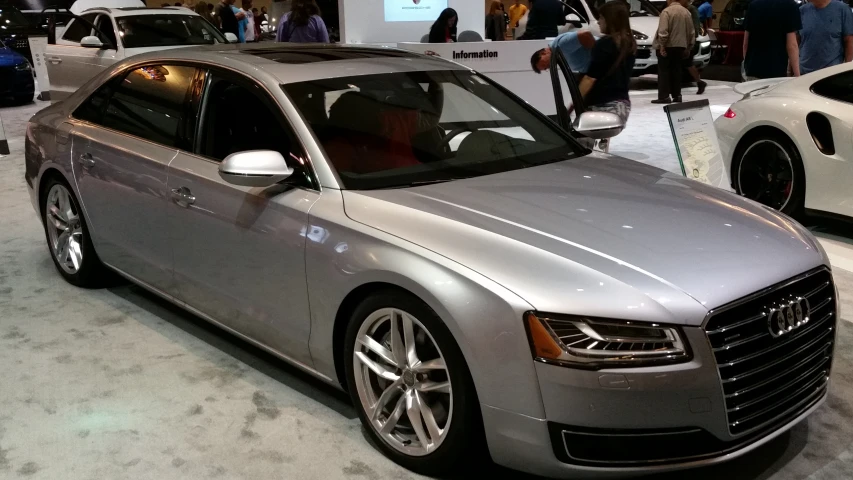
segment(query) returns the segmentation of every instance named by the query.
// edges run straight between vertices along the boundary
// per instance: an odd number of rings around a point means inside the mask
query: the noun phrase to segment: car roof
[[[146,7],[121,7],[117,8],[105,7],[94,7],[83,11],[82,13],[107,10],[113,17],[135,16],[148,15],[199,15],[192,10],[182,7],[160,7],[156,8]]]
[[[271,43],[267,45],[222,44],[157,51],[133,57],[134,62],[157,60],[170,61],[190,61],[236,69],[255,77],[258,69],[273,77],[276,82],[283,84],[331,78],[387,73],[445,70],[470,70],[456,63],[398,48],[353,45]]]

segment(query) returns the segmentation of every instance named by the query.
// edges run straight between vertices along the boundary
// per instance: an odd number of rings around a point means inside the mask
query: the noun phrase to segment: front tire
[[[367,298],[353,313],[346,333],[345,360],[348,389],[359,416],[368,433],[384,454],[405,468],[424,475],[442,475],[471,464],[472,454],[479,453],[484,443],[479,403],[467,365],[450,332],[438,316],[420,300],[404,292],[386,291]]]
[[[735,189],[741,195],[775,209],[795,218],[800,218],[803,213],[806,183],[805,173],[802,160],[796,147],[790,138],[780,132],[766,132],[750,136],[739,144],[733,159],[732,169]]]
[[[56,269],[66,281],[78,287],[91,288],[100,286],[105,278],[106,271],[95,251],[84,216],[77,200],[68,184],[63,180],[54,177],[48,180],[43,190],[41,204],[46,237],[49,250]]]

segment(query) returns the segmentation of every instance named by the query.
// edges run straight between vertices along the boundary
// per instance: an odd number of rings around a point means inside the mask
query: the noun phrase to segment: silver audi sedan
[[[34,115],[26,131],[26,179],[58,272],[75,286],[96,287],[110,270],[280,357],[320,379],[348,391],[368,434],[389,458],[417,472],[437,475],[470,463],[473,452],[488,450],[495,463],[552,477],[612,476],[670,470],[719,463],[753,450],[801,421],[826,399],[834,345],[837,297],[827,257],[815,239],[796,222],[756,203],[643,164],[586,150],[574,137],[613,134],[612,117],[581,114],[571,126],[556,124],[486,77],[445,60],[384,48],[275,45],[270,48],[219,46],[164,51],[127,59],[101,74],[67,99]]]

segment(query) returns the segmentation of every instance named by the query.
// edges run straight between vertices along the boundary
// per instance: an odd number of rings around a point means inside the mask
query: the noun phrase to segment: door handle
[[[85,153],[80,155],[79,160],[84,169],[87,169],[95,166],[96,162],[90,153]]]
[[[179,188],[171,189],[171,194],[173,201],[179,205],[184,207],[188,207],[195,203],[196,199],[191,193],[189,189],[185,187],[181,187]]]
[[[47,61],[53,64],[57,64],[62,63],[62,59],[59,57],[49,57],[48,56]]]

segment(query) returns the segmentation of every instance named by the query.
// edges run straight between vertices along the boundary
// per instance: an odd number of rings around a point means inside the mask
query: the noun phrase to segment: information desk
[[[400,48],[423,53],[431,52],[438,56],[467,66],[487,76],[520,97],[535,108],[549,116],[557,114],[550,74],[547,70],[538,75],[532,70],[530,59],[534,52],[549,45],[551,40],[525,40],[527,41],[467,42],[434,44],[405,42],[396,44]],[[564,85],[564,98],[570,98],[566,87]]]

